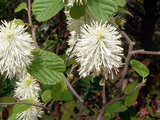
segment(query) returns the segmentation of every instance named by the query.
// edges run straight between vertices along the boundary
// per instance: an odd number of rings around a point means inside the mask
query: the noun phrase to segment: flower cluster
[[[33,56],[31,53],[31,52],[34,48],[33,42],[31,38],[31,35],[24,31],[27,29],[22,25],[15,25],[17,24],[13,21],[8,23],[5,21],[4,20],[3,25],[0,26],[0,48],[4,48],[0,50],[0,68],[1,74],[6,74],[6,77],[9,77],[10,79],[17,75],[19,76],[19,75],[25,71],[26,71],[26,67],[30,65],[32,60],[33,60]]]
[[[14,96],[20,100],[34,98],[38,98],[39,96],[40,87],[36,80],[37,79],[34,79],[31,75],[27,73],[27,75],[23,75],[20,79],[18,83],[17,81],[16,84],[15,92]]]
[[[15,21],[15,20],[12,21],[7,23],[6,21],[2,22],[3,23],[0,27],[0,47],[4,49],[0,49],[0,68],[1,74],[5,74],[6,76],[7,77],[11,79],[15,76],[19,79],[19,82],[16,82],[16,85],[14,97],[21,101],[28,99],[34,101],[35,104],[39,104],[39,105],[43,104],[38,101],[39,95],[40,87],[36,80],[29,74],[27,72],[27,67],[30,65],[34,58],[32,54],[31,53],[34,48],[33,42],[31,36],[31,35],[24,31],[27,29],[22,25],[17,25]],[[31,107],[21,113],[22,114],[17,114],[17,118],[20,120],[29,120],[34,119],[34,118],[39,110],[40,109],[34,106],[31,106]],[[41,117],[42,113],[42,111],[40,111],[38,117]]]
[[[110,74],[113,76],[113,69],[116,74],[118,72],[118,68],[122,65],[122,55],[123,48],[120,47],[122,41],[118,40],[122,37],[121,36],[116,30],[116,28],[108,24],[102,24],[94,21],[90,24],[92,25],[84,25],[81,29],[81,38],[79,38],[75,50],[77,54],[77,58],[76,60],[80,63],[80,67],[79,71],[80,76],[85,77],[91,73],[94,75],[92,76],[98,76],[101,74],[107,78],[109,73]]]
[[[92,74],[94,78],[96,76],[102,75],[106,78],[108,78],[108,75],[111,74],[113,79],[113,74],[118,72],[118,68],[122,65],[122,62],[123,48],[119,46],[121,46],[121,42],[120,40],[121,36],[116,29],[116,28],[106,23],[104,24],[100,23],[96,21],[92,21],[90,24],[86,24],[81,27],[80,28],[80,34],[78,38],[76,40],[77,40],[77,43],[75,44],[75,48],[72,56],[76,56],[76,61],[80,64],[79,73],[81,77],[85,77],[88,75]],[[71,33],[72,36],[70,38],[68,42],[70,46],[70,47],[67,51],[67,53],[71,52],[71,48],[73,48],[73,44],[70,43],[76,43],[74,42],[75,38],[72,37],[77,35]]]
[[[20,100],[21,100],[21,101],[26,99],[34,101],[34,104],[37,104],[42,105],[42,103],[40,103],[38,99],[39,97],[40,86],[39,85],[35,79],[29,74],[28,73],[24,75],[20,78],[19,82],[16,83],[16,85],[14,97],[15,97]],[[34,107],[36,106],[32,106],[20,114],[17,114],[17,118],[20,120],[23,118],[23,120],[30,120],[34,119],[34,118],[39,110],[41,108]],[[41,110],[38,115],[38,117],[41,117],[43,113]]]

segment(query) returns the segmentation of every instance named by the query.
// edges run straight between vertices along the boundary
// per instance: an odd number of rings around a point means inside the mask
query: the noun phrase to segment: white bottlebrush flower
[[[123,53],[122,54],[123,48],[120,47],[122,41],[118,40],[122,37],[121,36],[116,30],[116,28],[108,24],[104,24],[93,21],[90,26],[86,24],[82,27],[81,28],[81,33],[75,48],[77,59],[76,59],[80,64],[79,73],[81,77],[86,77],[86,76],[91,74],[91,72],[93,76],[104,75],[106,79],[108,76],[108,74],[111,74],[113,77],[113,70],[116,74],[118,72],[118,68],[122,65],[122,61],[121,61]]]
[[[34,118],[37,114],[39,112],[38,116],[37,117],[41,118],[43,113],[44,112],[40,110],[41,108],[35,106],[31,106],[31,107],[19,114],[17,114],[16,118],[17,116],[18,120],[33,120]],[[33,105],[34,104],[42,105],[42,103],[40,103],[37,99],[33,99],[32,98],[32,102],[34,100],[34,101]]]
[[[68,2],[68,6],[73,6],[74,3],[81,5],[83,5],[83,0],[67,0]],[[65,2],[65,0],[62,1]]]
[[[4,21],[2,25],[0,27],[0,68],[1,74],[5,73],[6,75],[6,77],[12,78],[16,75],[20,74],[25,71],[26,71],[26,67],[30,65],[32,60],[33,60],[33,55],[32,57],[31,51],[34,49],[33,42],[30,35],[26,32],[25,33],[26,27],[25,29],[23,25],[16,25],[16,23],[14,21],[6,23],[8,22]]]
[[[20,82],[16,82],[16,85],[14,97],[18,98],[20,100],[32,98],[38,98],[39,96],[40,86],[38,82],[37,84],[37,82],[32,76],[27,73],[27,74],[22,76],[19,81]]]

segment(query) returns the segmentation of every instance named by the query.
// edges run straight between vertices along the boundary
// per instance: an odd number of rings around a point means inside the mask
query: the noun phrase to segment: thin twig
[[[139,50],[135,50],[130,53],[135,54],[141,54],[154,55],[160,55],[160,51],[147,51],[143,49]]]
[[[64,73],[63,75],[64,79],[68,87],[68,88],[79,102],[81,103],[85,102],[84,101],[77,93],[73,88],[66,77],[65,77]]]
[[[123,31],[119,31],[122,36],[127,40],[128,44],[134,43],[132,41],[127,34]]]
[[[105,89],[106,87],[106,83],[104,82],[102,95],[103,102],[102,100],[102,102],[105,106],[106,102],[106,93]]]
[[[13,103],[0,103],[0,106],[7,106],[11,105],[22,104],[34,106],[42,108],[47,110],[51,110],[47,107],[41,106],[42,105],[28,103],[20,102],[15,102]]]
[[[40,48],[39,47],[36,40],[36,30],[38,27],[39,26],[35,25],[33,26],[32,27],[32,37],[34,44],[36,48]]]
[[[79,114],[77,118],[77,120],[79,120],[81,116],[84,109],[84,101],[77,93],[73,88],[66,77],[65,77],[64,73],[63,76],[68,88],[75,97],[80,103],[80,110]]]
[[[35,47],[39,48],[39,47],[36,40],[36,30],[38,26],[35,25],[34,27],[32,23],[31,12],[31,0],[28,0],[28,9],[27,13],[28,11],[28,16],[29,26],[31,27],[32,33],[32,37]]]
[[[73,70],[79,65],[72,65],[72,67],[69,73],[70,75],[73,71]]]
[[[131,59],[132,53],[131,53],[133,49],[133,47],[135,44],[135,43],[131,41],[131,40],[128,36],[124,31],[120,31],[120,32],[124,38],[128,41],[129,45],[127,59],[126,57],[124,69],[120,80],[120,90],[122,91],[123,86],[123,82],[127,72],[130,59]]]
[[[31,0],[28,0],[28,14],[29,26],[33,26],[32,25],[31,12]]]

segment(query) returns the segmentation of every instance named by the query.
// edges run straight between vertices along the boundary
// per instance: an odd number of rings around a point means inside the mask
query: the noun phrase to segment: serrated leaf
[[[131,14],[133,13],[130,13],[127,9],[119,7],[118,10],[118,12],[130,15],[130,16],[135,17]]]
[[[143,77],[143,78],[148,76],[149,75],[149,71],[147,67],[145,65],[138,61],[133,59],[134,60],[130,60],[130,63],[133,68],[139,75]]]
[[[118,6],[123,7],[126,5],[126,0],[116,0],[118,4]]]
[[[61,120],[70,120],[70,112],[69,111],[73,112],[75,106],[75,101],[69,101],[63,105],[62,104],[61,111],[62,111],[62,117],[61,117]],[[67,110],[67,109],[69,109]],[[68,110],[70,110],[68,111]],[[65,106],[65,107],[64,107]],[[66,109],[65,109],[66,108]]]
[[[47,103],[48,102],[52,99],[51,92],[51,90],[47,90],[43,92],[42,97],[43,102]]]
[[[55,84],[52,89],[51,93],[53,100],[57,101],[58,100],[62,100],[65,95],[66,89],[67,91],[67,86],[63,78],[62,80]]]
[[[70,10],[70,16],[75,19],[79,19],[80,17],[85,15],[85,6],[81,5],[78,5],[74,4],[74,5]]]
[[[40,82],[44,84],[54,85],[58,82],[62,80],[63,80],[62,73],[63,72],[65,71],[65,67],[64,62],[60,57],[53,53],[49,51],[44,51],[39,49],[35,49],[33,52],[34,58],[34,60],[28,69],[28,72]]]
[[[64,7],[65,3],[64,4],[62,0],[34,0],[33,5],[32,3],[32,8],[33,14],[37,17],[35,18],[39,21],[45,21],[53,17],[54,16]]]
[[[22,2],[22,4],[21,2],[15,10],[15,14],[16,13],[22,10],[22,9],[26,9],[27,7],[27,3],[26,2]]]
[[[108,107],[107,112],[117,113],[126,111],[127,109],[127,107],[120,101],[118,102],[117,102]]]
[[[114,14],[118,11],[118,5],[116,1],[117,0],[87,0],[87,5],[89,9],[95,18],[99,21],[100,21],[107,22],[105,21],[109,18],[108,17]]]
[[[126,106],[130,106],[134,104],[135,103],[139,93],[139,89],[136,89],[133,93],[125,98],[125,104]],[[126,86],[126,89],[125,87],[124,92],[126,95],[132,92],[132,91],[138,84],[138,82],[136,81]]]
[[[64,101],[68,101],[73,100],[73,96],[71,92],[68,90],[66,90],[65,94],[62,100]]]

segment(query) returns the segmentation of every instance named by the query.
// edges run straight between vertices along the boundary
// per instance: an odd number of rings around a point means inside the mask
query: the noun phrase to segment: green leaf
[[[60,120],[69,120],[70,119],[70,112],[69,111],[73,112],[75,106],[75,101],[72,100],[72,101],[69,101],[63,105],[62,105],[61,110],[62,110],[62,116]],[[64,106],[66,106],[64,107]],[[67,110],[67,109],[69,109]],[[65,109],[66,108],[66,109]],[[69,110],[69,111],[68,111]]]
[[[22,9],[26,9],[27,7],[27,3],[26,2],[22,2],[22,4],[21,2],[15,10],[15,14],[16,13],[22,10]]]
[[[52,89],[51,93],[53,100],[57,101],[58,100],[62,100],[65,95],[66,89],[67,91],[67,86],[64,80],[62,78],[62,80],[54,85]]]
[[[21,113],[26,110],[30,108],[31,106],[30,105],[22,104],[16,104],[15,106],[14,104],[13,110],[13,114],[16,114]],[[23,100],[22,102],[27,103],[33,103],[34,105],[34,101],[33,100],[25,99],[27,100]]]
[[[100,21],[107,22],[105,21],[109,18],[108,17],[114,14],[118,11],[118,5],[116,1],[117,0],[87,0],[87,5],[89,9],[95,18],[99,21]]]
[[[25,25],[25,23],[20,19],[15,19],[11,22],[13,22],[17,25]]]
[[[17,114],[13,114],[7,119],[10,120],[18,120],[18,118],[16,118]]]
[[[52,99],[51,92],[51,90],[47,90],[43,92],[42,97],[43,102],[47,103],[48,102]]]
[[[73,98],[72,93],[68,90],[66,90],[65,95],[62,100],[64,101],[68,101],[73,100]]]
[[[119,7],[118,10],[118,12],[130,15],[130,16],[135,17],[131,14],[133,13],[131,13],[127,10],[124,8]]]
[[[125,104],[126,106],[130,106],[134,104],[135,103],[139,93],[139,89],[136,89],[131,95],[127,96],[125,100]],[[138,84],[138,82],[136,81],[132,83],[127,86],[126,87],[124,90],[124,92],[126,95],[132,92],[132,91]]]
[[[34,60],[28,69],[28,72],[40,82],[43,84],[54,85],[58,82],[62,80],[63,80],[62,73],[63,72],[65,71],[65,67],[64,62],[60,57],[53,53],[49,51],[44,51],[39,49],[35,49],[33,52],[34,58]]]
[[[75,19],[79,19],[80,17],[85,15],[85,6],[79,5],[74,4],[74,5],[70,10],[70,16]]]
[[[17,100],[13,97],[9,96],[4,96],[6,97],[0,97],[0,103],[5,102],[9,103],[10,102],[15,102]]]
[[[126,0],[116,0],[118,4],[118,6],[123,7],[126,5]]]
[[[111,112],[116,113],[123,112],[127,110],[127,107],[120,101],[118,102],[117,102],[108,107],[107,112]]]
[[[130,60],[130,63],[135,71],[141,76],[143,77],[143,78],[148,76],[149,75],[149,71],[147,67],[145,65],[138,61],[133,59],[134,60]]]
[[[21,25],[25,25],[25,23],[20,19],[15,19],[10,22],[11,24],[15,23],[17,26]]]
[[[65,3],[64,4],[62,0],[34,0],[33,4],[32,5],[32,10],[34,15],[36,15],[36,19],[39,21],[45,21],[53,17],[54,16],[64,7]]]

